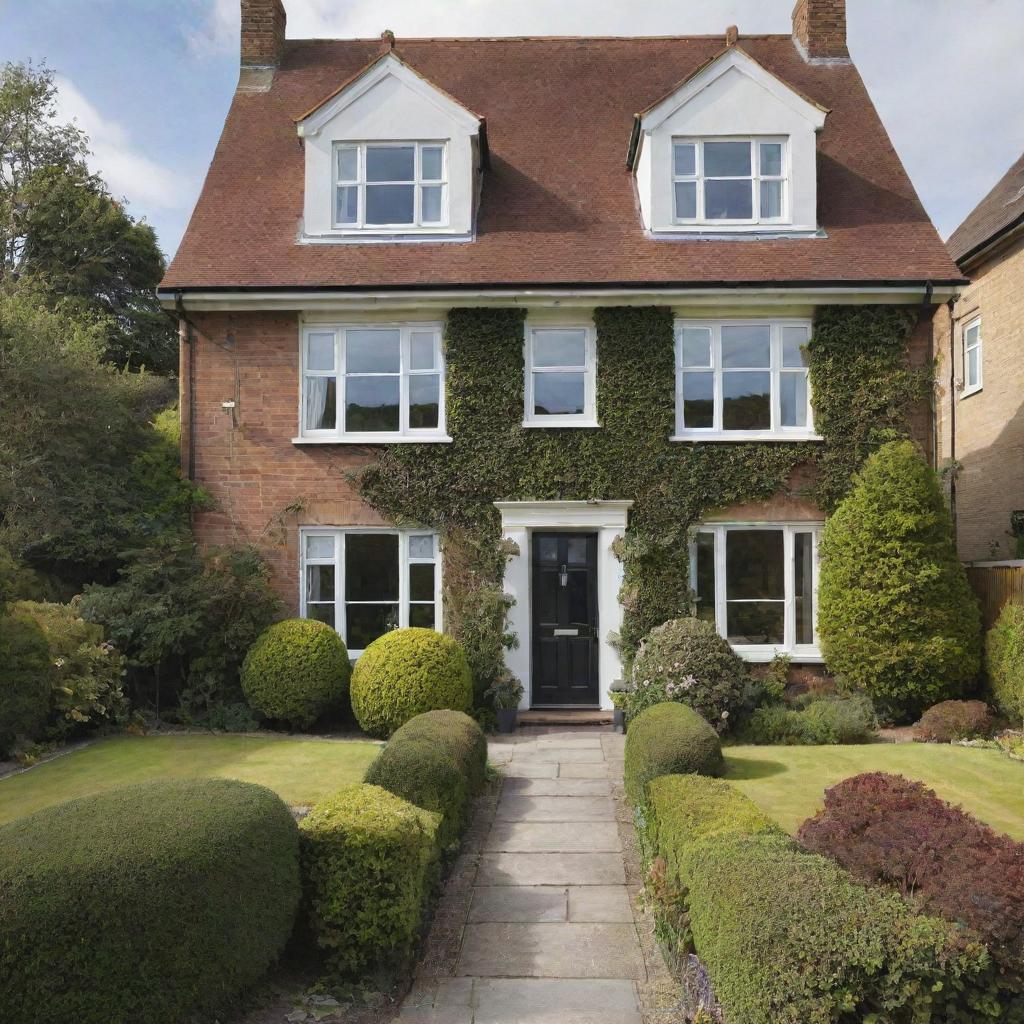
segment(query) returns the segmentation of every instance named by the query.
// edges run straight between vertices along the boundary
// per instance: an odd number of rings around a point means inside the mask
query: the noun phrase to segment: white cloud
[[[240,19],[240,0],[204,0],[202,6],[206,9],[205,14],[198,18],[198,24],[187,32],[186,41],[190,50],[195,56],[202,57],[212,56],[237,50],[239,43]]]
[[[183,183],[179,176],[144,155],[134,146],[129,132],[120,122],[107,118],[78,89],[69,78],[57,75],[57,119],[62,122],[73,121],[89,136],[91,152],[87,162],[92,170],[101,175],[113,195],[119,198],[123,197],[143,211],[148,208],[174,210],[189,205],[195,190],[191,183]]]

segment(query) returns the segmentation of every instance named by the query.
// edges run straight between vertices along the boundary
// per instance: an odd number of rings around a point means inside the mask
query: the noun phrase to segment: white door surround
[[[504,590],[515,602],[509,612],[509,628],[519,639],[519,646],[505,653],[506,666],[525,684],[521,709],[531,707],[531,561],[530,554],[531,534],[536,531],[594,531],[597,535],[598,608],[600,632],[599,655],[599,695],[601,709],[611,709],[610,687],[621,675],[621,658],[612,638],[618,636],[622,622],[622,610],[618,597],[623,581],[622,566],[613,550],[614,544],[625,532],[632,501],[595,500],[591,501],[536,501],[496,502],[495,506],[501,513],[503,538],[514,542],[518,553],[510,559],[506,569]]]

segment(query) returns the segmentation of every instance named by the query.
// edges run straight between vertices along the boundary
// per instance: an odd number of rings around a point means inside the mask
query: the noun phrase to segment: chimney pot
[[[792,14],[794,42],[807,61],[848,59],[846,11],[846,0],[797,0]]]
[[[241,0],[241,66],[242,70],[275,68],[280,65],[284,50],[287,17],[282,0]]]
[[[739,33],[737,25],[731,25],[726,30],[725,37],[726,45],[730,47],[737,44],[739,37]]]

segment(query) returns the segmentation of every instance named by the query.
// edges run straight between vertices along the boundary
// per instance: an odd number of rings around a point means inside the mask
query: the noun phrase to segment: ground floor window
[[[440,629],[440,561],[437,535],[425,532],[308,527],[301,530],[302,554],[301,615],[333,625],[345,641],[351,655],[358,656],[371,642],[390,630],[411,626]]]
[[[795,524],[709,524],[698,529],[691,544],[691,583],[697,598],[697,616],[713,623],[742,656],[755,660],[770,658],[776,652],[817,659],[816,604],[819,524]]]

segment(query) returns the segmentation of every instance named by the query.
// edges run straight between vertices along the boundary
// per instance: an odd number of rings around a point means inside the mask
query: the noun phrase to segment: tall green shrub
[[[21,738],[30,740],[37,738],[45,723],[49,711],[51,690],[54,678],[54,668],[46,635],[37,622],[23,613],[13,612],[0,617],[0,756],[10,753],[15,741]]]
[[[866,461],[849,493],[825,525],[821,547],[819,630],[827,666],[850,686],[867,691],[881,710],[903,721],[915,718],[930,704],[961,695],[978,672],[980,663],[980,618],[977,604],[955,551],[951,523],[936,476],[910,441],[887,443]]]
[[[991,695],[1000,710],[1019,725],[1024,717],[1024,602],[1012,601],[1004,606],[996,622],[986,636],[986,667]]]

